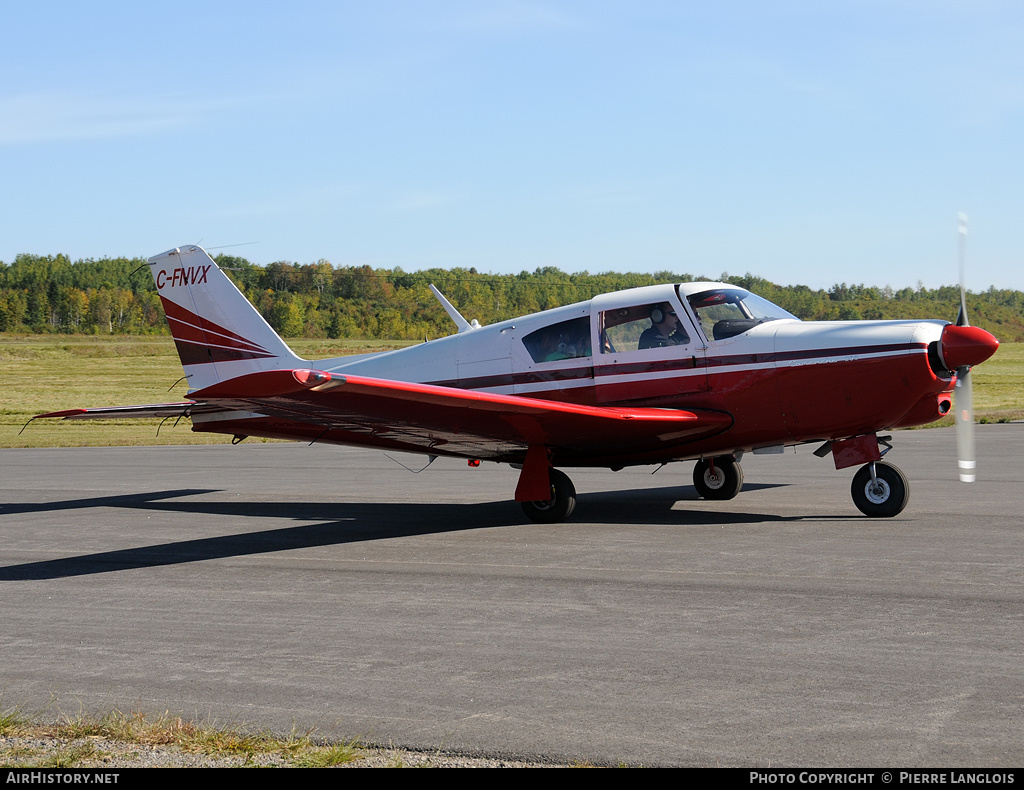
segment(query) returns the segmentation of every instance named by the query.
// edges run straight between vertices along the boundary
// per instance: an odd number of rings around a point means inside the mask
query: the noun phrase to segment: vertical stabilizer
[[[304,361],[297,357],[205,251],[196,245],[172,249],[148,260],[191,392],[248,373],[301,366]]]

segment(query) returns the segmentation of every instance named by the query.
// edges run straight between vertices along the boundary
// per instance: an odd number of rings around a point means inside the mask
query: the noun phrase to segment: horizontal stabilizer
[[[192,401],[175,403],[117,407],[78,408],[37,415],[31,419],[58,418],[69,420],[106,419],[161,418],[188,416],[193,414],[223,412],[223,407]]]

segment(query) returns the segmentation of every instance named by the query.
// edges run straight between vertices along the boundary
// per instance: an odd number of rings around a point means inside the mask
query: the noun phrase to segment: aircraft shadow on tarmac
[[[516,504],[508,501],[460,504],[338,502],[334,503],[229,501],[204,499],[184,501],[168,500],[219,493],[210,489],[183,489],[141,494],[2,506],[4,514],[92,508],[124,508],[192,515],[316,522],[292,526],[114,550],[0,568],[0,581],[53,579],[324,546],[498,527],[563,530],[572,528],[572,524],[541,525],[528,523]],[[700,510],[672,509],[680,501],[703,502],[692,487],[671,486],[651,489],[636,489],[580,495],[573,520],[582,523],[677,526],[683,527],[797,521],[807,518],[822,519],[821,515],[784,516],[728,509]],[[141,537],[160,527],[160,522],[149,521],[138,530]],[[706,503],[717,508],[735,507],[735,503]],[[777,487],[772,485],[750,485],[745,491]]]
[[[52,511],[71,510],[98,507],[142,507],[151,502],[212,493],[216,493],[216,489],[182,489],[151,493],[95,497],[40,503],[0,503],[0,515],[7,516],[20,513],[42,513]]]

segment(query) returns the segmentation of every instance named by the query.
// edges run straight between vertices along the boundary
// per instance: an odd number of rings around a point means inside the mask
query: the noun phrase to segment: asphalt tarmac
[[[744,459],[746,486],[734,501],[702,502],[690,484],[691,464],[623,470],[567,470],[580,493],[577,511],[566,525],[529,524],[512,498],[517,472],[490,464],[476,469],[444,458],[417,475],[376,451],[290,444],[0,451],[0,712],[16,706],[24,713],[141,711],[284,732],[312,727],[330,736],[412,747],[611,764],[738,766],[1024,766],[1024,457],[1024,424],[978,426],[979,483],[956,483],[955,440],[949,429],[900,432],[889,457],[911,480],[910,505],[894,520],[861,517],[849,497],[853,469],[839,471],[807,449]],[[398,459],[417,470],[423,459]]]

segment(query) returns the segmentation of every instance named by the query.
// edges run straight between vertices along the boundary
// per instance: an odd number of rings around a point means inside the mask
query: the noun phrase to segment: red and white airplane
[[[190,386],[187,402],[64,411],[39,416],[72,419],[188,416],[196,431],[331,443],[507,463],[521,469],[515,496],[532,520],[552,523],[569,517],[576,504],[575,488],[559,467],[621,467],[696,459],[692,482],[707,499],[731,499],[744,482],[740,460],[746,452],[781,452],[785,446],[818,442],[817,456],[832,455],[837,469],[863,464],[851,484],[854,503],[868,516],[894,516],[906,506],[909,488],[903,473],[880,459],[892,447],[880,431],[930,423],[948,413],[957,387],[957,412],[967,443],[961,451],[961,479],[974,479],[968,369],[993,355],[999,343],[989,332],[966,325],[966,310],[957,325],[942,321],[805,322],[744,289],[717,282],[670,284],[627,290],[485,327],[467,321],[435,290],[459,333],[392,352],[309,361],[296,356],[202,248],[190,245],[157,255],[148,261]]]

